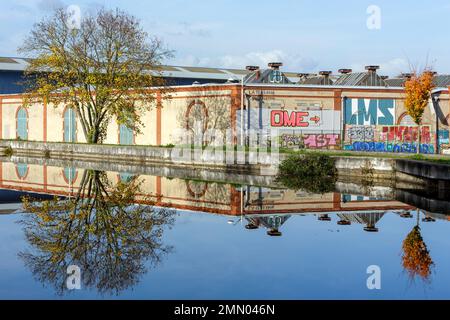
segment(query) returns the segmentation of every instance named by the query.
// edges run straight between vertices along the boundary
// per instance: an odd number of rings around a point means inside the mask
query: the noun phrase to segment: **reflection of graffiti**
[[[417,141],[418,137],[418,127],[414,126],[384,126],[381,130],[380,141],[387,141],[391,142],[393,141],[408,142],[412,142]],[[420,141],[423,143],[430,143],[431,139],[430,130],[430,126],[422,126],[421,128]]]
[[[348,138],[352,141],[357,140],[355,141],[360,141],[373,140],[375,136],[375,134],[374,127],[370,126],[354,126],[347,129],[347,134]]]
[[[357,141],[352,144],[343,146],[345,150],[361,151],[372,152],[385,152],[408,153],[417,153],[417,145],[414,143],[404,142],[406,143],[396,143],[374,142],[361,142]],[[431,144],[420,144],[420,153],[429,154],[434,153],[434,146]]]
[[[393,99],[345,99],[345,110],[344,115],[346,124],[363,125],[394,125],[395,104]]]
[[[438,130],[438,138],[439,144],[449,144],[449,130]]]
[[[290,134],[282,134],[281,137],[281,147],[288,147],[295,146],[309,148],[325,148],[333,146],[337,146],[339,142],[339,134],[306,134],[302,135]]]

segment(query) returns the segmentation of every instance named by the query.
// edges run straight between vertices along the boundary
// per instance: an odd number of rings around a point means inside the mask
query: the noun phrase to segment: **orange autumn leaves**
[[[429,70],[424,70],[421,74],[413,73],[410,79],[405,82],[404,86],[406,95],[404,104],[407,112],[412,118],[417,125],[421,124],[423,114],[429,102],[431,96],[431,92],[434,86],[433,81],[433,72]]]
[[[431,268],[434,264],[432,260],[428,249],[421,235],[419,226],[415,226],[411,232],[407,236],[404,240],[402,246],[403,251],[402,260],[402,264],[403,266],[410,276],[412,278],[419,276],[425,280],[427,280],[431,273]]]

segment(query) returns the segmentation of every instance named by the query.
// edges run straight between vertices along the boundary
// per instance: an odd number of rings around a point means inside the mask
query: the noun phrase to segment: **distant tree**
[[[411,78],[406,81],[404,86],[406,95],[404,104],[406,109],[407,114],[411,117],[418,127],[418,138],[417,153],[420,153],[421,131],[421,126],[423,114],[427,106],[428,106],[431,95],[432,90],[434,86],[433,83],[433,72],[427,69],[425,69],[422,73],[413,72]]]
[[[106,135],[107,126],[112,117],[116,118],[119,124],[124,124],[139,134],[142,124],[140,116],[144,110],[148,110],[157,96],[147,88],[163,85],[162,78],[151,74],[149,70],[157,70],[164,58],[171,56],[171,52],[164,48],[162,43],[157,37],[151,37],[144,31],[136,18],[122,11],[101,9],[95,13],[82,16],[78,29],[73,29],[69,22],[72,16],[63,10],[58,8],[53,15],[34,25],[19,51],[31,59],[26,72],[29,96],[26,101],[45,100],[57,107],[59,104],[70,105],[75,109],[86,139],[88,143],[102,143]]]

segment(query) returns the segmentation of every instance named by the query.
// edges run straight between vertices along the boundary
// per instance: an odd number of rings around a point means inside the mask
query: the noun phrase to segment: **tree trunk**
[[[420,150],[421,136],[421,127],[419,123],[418,126],[418,133],[417,148],[417,154],[420,154]]]

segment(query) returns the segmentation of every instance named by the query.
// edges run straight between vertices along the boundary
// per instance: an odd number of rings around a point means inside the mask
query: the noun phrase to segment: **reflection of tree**
[[[39,281],[52,284],[61,295],[65,290],[66,272],[68,265],[76,265],[80,267],[84,287],[96,287],[99,293],[117,294],[138,282],[141,275],[147,272],[144,261],[149,260],[152,266],[160,262],[164,254],[171,252],[171,247],[164,246],[161,240],[164,228],[173,224],[173,213],[167,210],[155,211],[150,205],[135,205],[135,197],[141,188],[136,178],[126,183],[120,182],[112,187],[104,172],[89,170],[84,172],[77,198],[62,200],[57,198],[40,202],[27,198],[23,198],[23,206],[28,213],[22,221],[26,238],[33,250],[32,252],[20,252],[20,256]]]
[[[403,249],[402,262],[404,268],[408,273],[413,280],[416,276],[420,276],[423,280],[428,280],[431,273],[431,269],[434,264],[431,257],[428,249],[422,237],[421,232],[418,221],[416,225],[403,241],[402,248]],[[419,214],[417,211],[417,218],[419,218]]]

